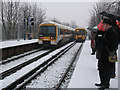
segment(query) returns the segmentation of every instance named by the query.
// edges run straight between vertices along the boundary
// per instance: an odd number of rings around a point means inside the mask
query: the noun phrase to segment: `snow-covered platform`
[[[98,88],[93,84],[98,83],[100,83],[99,76],[97,68],[97,60],[95,55],[91,55],[90,41],[85,41],[84,46],[83,44],[83,49],[76,65],[76,67],[73,73],[73,75],[70,82],[68,86],[68,88]],[[116,77],[115,79],[111,79],[110,86],[110,88],[118,88],[118,61],[116,64]]]
[[[0,49],[11,47],[22,45],[33,43],[38,42],[38,39],[33,39],[29,40],[18,40],[20,41],[14,40],[6,41],[0,42]]]

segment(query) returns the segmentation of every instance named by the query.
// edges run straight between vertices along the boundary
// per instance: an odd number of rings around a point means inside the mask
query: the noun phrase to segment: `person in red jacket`
[[[94,55],[96,50],[95,45],[95,37],[96,33],[94,32],[92,32],[91,37],[91,47],[92,51],[91,55]]]

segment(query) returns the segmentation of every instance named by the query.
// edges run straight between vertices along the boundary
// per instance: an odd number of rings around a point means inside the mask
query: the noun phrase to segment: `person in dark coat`
[[[112,63],[108,61],[108,53],[109,53],[106,47],[108,47],[109,51],[117,50],[116,49],[117,41],[118,37],[117,39],[117,34],[111,25],[110,20],[108,19],[104,19],[103,22],[103,26],[105,31],[100,35],[98,34],[99,35],[95,36],[99,38],[95,40],[99,40],[97,41],[97,45],[100,45],[98,46],[97,47],[99,51],[100,49],[99,54],[98,61],[98,65],[99,75],[101,83],[99,84],[95,83],[97,84],[94,85],[99,86],[101,87],[99,89],[103,90],[107,88],[109,88],[110,84],[111,71],[113,68],[115,64],[116,63]]]
[[[100,58],[100,54],[102,45],[101,42],[101,38],[104,34],[105,31],[99,30],[98,30],[96,34],[95,39],[96,51],[96,58],[99,59]]]
[[[119,26],[117,24],[116,20],[115,20],[111,18],[109,18],[112,26],[114,29],[115,30],[119,30]],[[111,78],[115,78],[116,76],[115,72],[116,72],[115,68],[115,64],[112,71],[112,73]],[[119,47],[116,47],[116,51],[118,48]],[[119,41],[118,42],[119,44]]]

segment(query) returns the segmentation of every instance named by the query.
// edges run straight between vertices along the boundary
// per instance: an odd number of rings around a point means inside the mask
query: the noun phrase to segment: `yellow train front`
[[[84,42],[86,38],[86,30],[83,28],[76,28],[75,31],[75,40],[78,42]]]
[[[55,45],[55,46],[59,45],[63,43],[65,43],[73,39],[74,39],[74,32],[75,30],[74,29],[67,26],[62,25],[54,22],[45,22],[41,24],[40,23],[39,28],[38,43],[43,45],[44,46],[48,46]]]

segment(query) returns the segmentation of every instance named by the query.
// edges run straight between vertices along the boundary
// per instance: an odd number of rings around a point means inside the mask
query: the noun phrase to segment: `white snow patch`
[[[22,45],[27,44],[38,42],[38,39],[34,39],[30,40],[18,40],[20,41],[14,40],[6,41],[0,42],[0,49],[10,47]]]

